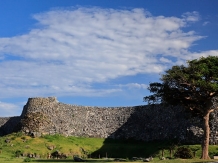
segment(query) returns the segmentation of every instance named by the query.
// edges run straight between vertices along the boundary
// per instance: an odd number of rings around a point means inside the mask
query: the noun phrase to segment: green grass
[[[203,161],[199,159],[174,159],[172,160],[153,160],[150,162],[155,163],[201,163],[212,162],[212,160]],[[30,162],[37,163],[66,163],[73,162],[73,160],[46,160],[48,159],[42,160],[44,159],[38,160],[32,159],[32,161]],[[24,158],[0,158],[0,162],[3,163],[22,163],[24,162]],[[94,163],[103,163],[107,162],[114,163],[116,162],[104,160],[87,160],[87,162]],[[134,163],[142,163],[142,161],[137,161],[135,162],[131,162]],[[128,162],[123,162],[126,163]]]
[[[104,139],[94,138],[72,137],[66,137],[59,135],[52,135],[54,136],[47,135],[43,137],[36,138],[32,138],[28,136],[20,135],[18,137],[16,133],[2,137],[0,137],[0,148],[1,152],[0,157],[16,157],[16,150],[18,153],[18,151],[23,154],[33,154],[35,153],[39,155],[43,158],[46,158],[48,153],[51,153],[57,150],[61,152],[62,153],[69,155],[70,158],[74,155],[78,155],[82,157],[85,157],[85,155],[90,154],[103,146],[104,142]],[[5,140],[10,138],[11,142],[6,144]]]
[[[108,162],[108,160],[103,158],[124,158],[130,161],[132,157],[146,157],[153,156],[154,160],[151,162],[172,163],[192,163],[201,163],[200,156],[201,152],[200,145],[186,145],[193,150],[197,150],[195,158],[186,160],[180,159],[164,160],[160,160],[159,157],[161,157],[163,152],[164,157],[170,157],[169,147],[174,143],[170,141],[163,141],[145,142],[130,140],[119,140],[96,138],[74,137],[66,137],[59,135],[46,135],[42,137],[34,138],[17,133],[14,133],[6,136],[0,137],[0,162],[13,163],[20,163],[24,161],[26,155],[29,154],[35,154],[40,155],[40,159],[32,159],[32,162],[50,163],[55,162],[73,162],[73,155],[77,155],[84,158],[84,159],[88,159],[88,162]],[[67,160],[55,160],[47,159],[48,152],[49,154],[57,150],[68,156]],[[218,155],[218,146],[214,145],[210,145],[209,151],[211,158],[215,155]],[[20,155],[20,153],[25,156],[21,158],[17,158],[15,154]],[[4,141],[9,138],[11,141],[9,144]],[[89,159],[92,158],[102,158],[100,159]]]

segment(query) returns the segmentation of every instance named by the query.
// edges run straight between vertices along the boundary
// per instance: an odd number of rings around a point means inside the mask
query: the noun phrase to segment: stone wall
[[[190,114],[184,112],[183,108],[179,107],[170,107],[166,108],[160,105],[149,106],[121,107],[94,107],[70,105],[58,102],[56,98],[52,97],[46,98],[29,98],[27,103],[24,107],[21,116],[17,118],[13,125],[8,127],[10,130],[3,133],[7,133],[14,129],[18,129],[20,126],[20,130],[28,134],[39,136],[42,134],[62,134],[68,136],[78,136],[110,138],[114,138],[135,139],[149,141],[154,140],[171,139],[175,138],[187,142],[199,143],[201,139],[203,132],[201,125],[200,119],[196,118],[192,119],[189,118]],[[212,114],[211,129],[211,144],[217,144],[217,131],[218,127],[217,112]],[[7,126],[8,118],[0,118],[0,131]]]
[[[16,117],[0,117],[0,136],[5,135],[11,133],[15,131],[19,131],[20,129],[19,123],[21,119],[22,118],[18,116]]]

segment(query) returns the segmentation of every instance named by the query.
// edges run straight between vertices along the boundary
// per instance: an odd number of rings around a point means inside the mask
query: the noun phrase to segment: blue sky
[[[66,0],[21,0],[17,1],[11,0],[0,0],[0,91],[0,117],[20,115],[23,107],[29,97],[41,97],[56,96],[60,102],[71,104],[90,106],[127,106],[144,105],[143,97],[149,94],[147,87],[150,82],[154,82],[159,80],[161,74],[172,66],[184,64],[188,60],[210,55],[218,55],[218,9],[218,0],[185,0],[181,1],[167,0]]]

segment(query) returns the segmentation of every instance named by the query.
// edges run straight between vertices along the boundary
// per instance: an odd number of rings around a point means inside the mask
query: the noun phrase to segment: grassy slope
[[[23,135],[19,133],[16,133],[9,135],[0,138],[0,151],[1,149],[0,158],[0,162],[17,163],[22,162],[24,158],[16,158],[15,160],[15,155],[16,151],[20,151],[24,154],[29,154],[27,153],[33,154],[35,153],[41,156],[41,158],[46,158],[48,153],[52,153],[53,151],[58,150],[63,153],[68,155],[71,160],[73,155],[77,155],[85,157],[96,157],[94,158],[103,157],[111,157],[132,158],[133,156],[140,157],[156,156],[155,162],[159,162],[157,157],[161,156],[161,150],[159,149],[165,148],[164,152],[164,156],[166,157],[170,156],[168,150],[166,149],[169,142],[147,142],[132,141],[116,140],[96,138],[69,137],[66,137],[58,135],[50,136],[48,135],[43,137],[35,138],[28,137]],[[210,146],[211,157],[214,153],[218,153],[218,146]],[[196,154],[196,158],[199,158],[201,152],[199,149]],[[193,145],[189,148],[200,148],[200,145]],[[186,160],[177,160],[176,163],[185,162],[190,162]],[[47,148],[52,146],[56,147],[52,151]],[[9,138],[11,141],[9,144],[4,141]],[[172,161],[161,161],[164,162],[174,162]],[[196,162],[200,162],[197,159]],[[87,152],[85,155],[84,151]]]
[[[36,138],[32,138],[28,136],[19,136],[15,134],[14,134],[6,136],[0,138],[0,148],[2,148],[2,152],[1,155],[10,156],[16,155],[15,154],[15,152],[19,150],[23,153],[25,154],[32,153],[30,154],[36,153],[46,158],[47,154],[47,153],[51,153],[54,151],[58,150],[63,153],[73,156],[74,155],[79,155],[81,156],[85,154],[82,152],[82,148],[86,151],[91,152],[96,150],[100,148],[103,144],[104,139],[99,139],[93,138],[87,139],[85,138],[67,137],[57,135],[53,136],[48,136]],[[6,144],[5,140],[10,138],[11,142]],[[55,149],[51,150],[47,147],[55,147],[53,148]]]

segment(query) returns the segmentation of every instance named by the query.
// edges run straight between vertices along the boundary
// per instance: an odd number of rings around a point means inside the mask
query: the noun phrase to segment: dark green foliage
[[[32,160],[28,157],[24,159],[24,162],[32,162]]]
[[[188,159],[193,158],[193,154],[190,148],[182,146],[183,147],[179,147],[176,151],[174,155],[175,159],[176,158]]]
[[[21,150],[17,150],[16,152],[15,150],[15,157],[20,157],[22,153],[22,151]]]
[[[157,103],[161,103],[173,105],[182,105],[187,108],[192,110],[196,113],[201,115],[205,113],[205,110],[208,106],[218,94],[218,57],[214,56],[210,56],[204,59],[204,57],[187,62],[187,66],[182,65],[180,66],[174,66],[170,69],[166,71],[164,75],[162,75],[161,79],[161,83],[158,82],[150,83],[149,88],[148,88],[152,94],[152,95],[144,97],[144,101],[148,102],[150,104]]]
[[[198,146],[194,146],[189,148],[193,151],[193,157],[196,157],[196,152],[200,150],[200,147]]]
[[[211,56],[207,57],[203,57],[187,62],[187,66],[182,65],[180,66],[174,66],[170,69],[166,71],[164,75],[162,75],[161,79],[161,83],[155,82],[150,84],[148,89],[154,94],[144,97],[144,101],[150,104],[157,104],[161,103],[167,105],[179,105],[184,107],[187,111],[191,111],[193,115],[202,117],[203,123],[203,127],[204,131],[202,147],[202,159],[209,159],[208,152],[209,140],[210,134],[209,121],[209,117],[210,113],[217,109],[218,103],[218,56]]]

